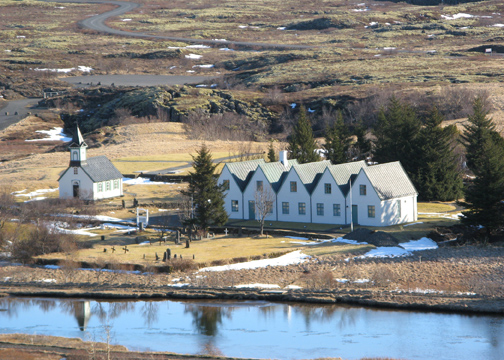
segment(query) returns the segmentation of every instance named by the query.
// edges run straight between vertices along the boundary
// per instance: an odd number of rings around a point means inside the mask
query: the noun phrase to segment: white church
[[[123,190],[122,175],[119,171],[106,156],[100,156],[87,158],[87,146],[77,124],[69,149],[70,151],[70,162],[69,166],[62,174],[59,179],[59,197],[63,199],[68,198],[80,198],[84,200],[97,200],[115,197],[123,195]]]
[[[346,225],[351,223],[366,226],[388,226],[417,221],[418,216],[417,209],[417,192],[399,161],[377,165],[369,165],[364,161],[333,165],[328,161],[300,164],[295,160],[287,160],[287,151],[282,151],[278,162],[267,163],[263,159],[225,164],[218,181],[225,186],[225,208],[230,219],[254,220],[257,215],[256,206],[257,192],[266,189],[271,194],[272,208],[265,221],[278,221]]]

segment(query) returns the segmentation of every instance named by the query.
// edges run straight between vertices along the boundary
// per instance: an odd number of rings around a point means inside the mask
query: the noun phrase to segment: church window
[[[104,183],[100,182],[97,184],[98,192],[103,192],[103,184]]]
[[[74,167],[74,174],[77,175],[78,173],[78,167]]]
[[[114,180],[114,189],[118,189],[119,187],[119,180]]]
[[[78,160],[78,151],[73,151],[72,154],[72,160]]]
[[[105,183],[106,187],[106,191],[110,191],[111,189],[111,183],[110,181],[106,181]]]

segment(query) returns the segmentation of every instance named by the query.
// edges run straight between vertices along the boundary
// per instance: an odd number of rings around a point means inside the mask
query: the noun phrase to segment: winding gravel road
[[[0,131],[6,128],[11,125],[16,123],[28,115],[32,108],[35,108],[38,103],[41,99],[39,98],[27,98],[29,99],[15,100],[7,102],[5,106],[1,108],[0,113]]]
[[[117,8],[107,12],[87,18],[79,22],[80,25],[86,28],[105,33],[122,36],[150,38],[204,44],[227,46],[231,45],[251,47],[273,48],[284,49],[309,49],[314,46],[304,45],[278,44],[219,40],[209,40],[158,35],[154,35],[141,32],[132,32],[111,28],[104,23],[108,18],[121,15],[131,11],[142,5],[136,3],[123,1],[107,0],[42,0],[40,1],[71,3],[99,3],[116,5]]]

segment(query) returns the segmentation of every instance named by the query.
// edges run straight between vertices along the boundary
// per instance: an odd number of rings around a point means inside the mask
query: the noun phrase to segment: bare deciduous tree
[[[260,225],[260,236],[264,235],[263,234],[265,220],[268,215],[273,213],[273,208],[274,204],[275,196],[274,192],[269,184],[266,184],[257,189],[254,195],[255,203],[256,218]]]

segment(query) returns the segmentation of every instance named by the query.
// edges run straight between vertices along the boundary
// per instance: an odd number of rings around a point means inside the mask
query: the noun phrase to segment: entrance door
[[[73,187],[73,196],[74,198],[78,198],[79,196],[79,184],[74,184]]]
[[[352,220],[354,224],[358,224],[358,205],[352,205]]]
[[[250,200],[248,204],[249,204],[249,220],[255,220],[255,201]]]

